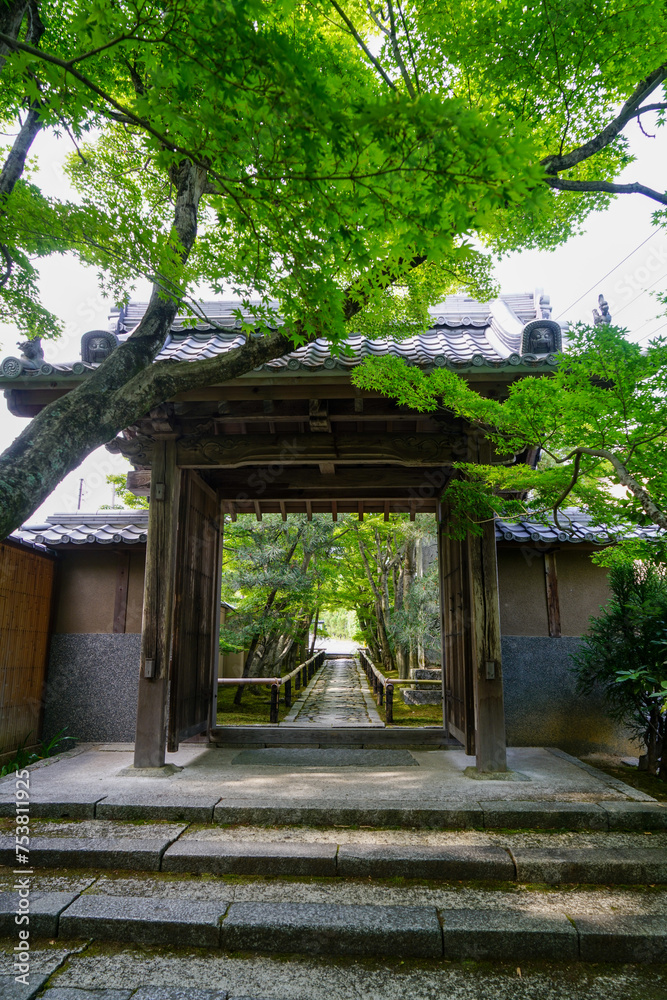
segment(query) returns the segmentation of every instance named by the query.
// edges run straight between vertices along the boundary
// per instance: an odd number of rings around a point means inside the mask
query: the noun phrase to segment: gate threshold
[[[364,726],[332,728],[300,726],[296,727],[250,725],[219,727],[210,731],[210,742],[218,746],[228,746],[250,748],[284,746],[335,747],[378,748],[389,748],[406,747],[426,749],[454,749],[462,747],[460,742],[450,736],[440,727],[419,727],[391,728]]]

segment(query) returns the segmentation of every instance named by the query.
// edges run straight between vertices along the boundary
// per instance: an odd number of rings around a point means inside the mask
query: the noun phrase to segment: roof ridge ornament
[[[83,363],[88,364],[100,364],[107,358],[118,345],[119,341],[115,333],[107,330],[92,330],[84,334],[81,339],[81,358]]]
[[[593,320],[594,326],[610,325],[612,319],[608,303],[605,299],[603,294],[599,293],[598,300],[599,310],[596,308],[593,309]]]
[[[525,325],[522,335],[522,355],[553,355],[562,350],[562,331],[559,323],[554,320],[542,318],[530,321]]]

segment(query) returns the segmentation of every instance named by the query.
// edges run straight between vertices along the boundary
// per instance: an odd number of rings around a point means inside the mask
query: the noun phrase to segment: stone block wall
[[[68,734],[83,742],[134,742],[138,685],[141,635],[137,633],[81,633],[77,634],[55,634],[52,638],[44,698],[43,736],[47,739],[66,725]]]
[[[576,682],[570,658],[581,642],[581,638],[571,637],[554,638],[538,636],[511,636],[502,638],[502,656],[507,743],[511,746],[556,746],[569,753],[603,752],[638,755],[638,746],[632,743],[626,730],[608,718],[601,699],[591,696],[584,698],[576,693]]]

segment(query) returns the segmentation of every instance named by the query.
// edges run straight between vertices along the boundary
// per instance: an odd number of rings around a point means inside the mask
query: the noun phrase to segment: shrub
[[[580,692],[588,695],[595,689],[601,690],[611,716],[629,727],[645,749],[644,763],[648,772],[667,780],[667,574],[665,566],[642,562],[611,566],[610,575],[611,598],[599,616],[590,619],[590,632],[580,650],[573,658]]]

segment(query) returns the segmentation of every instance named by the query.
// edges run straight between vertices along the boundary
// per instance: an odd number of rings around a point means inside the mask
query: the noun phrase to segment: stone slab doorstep
[[[424,958],[440,958],[442,954],[442,935],[436,911],[433,907],[280,903],[232,903],[222,926],[221,944],[225,951],[292,952],[329,955],[394,956]]]
[[[209,796],[164,796],[159,795],[149,796],[140,793],[136,795],[125,794],[121,796],[110,795],[100,802],[96,809],[96,818],[127,820],[144,820],[149,819],[211,823],[214,807],[220,800],[220,796],[216,794]]]
[[[573,917],[579,936],[580,956],[583,961],[596,962],[667,963],[667,920],[664,916],[648,915],[634,916],[598,915]]]
[[[87,938],[135,942],[145,944],[179,945],[218,948],[220,935],[219,922],[228,905],[224,902],[187,901],[125,896],[117,897],[95,894],[83,894],[60,915],[59,936],[65,938]]]
[[[484,828],[529,829],[608,830],[608,815],[597,803],[587,802],[568,802],[491,800],[479,802],[484,813]]]
[[[117,838],[31,837],[29,858],[31,866],[38,868],[96,868],[144,871],[159,871],[162,854],[173,838],[154,838],[136,839],[127,837]],[[15,862],[15,851],[14,838],[5,836],[0,839],[0,864],[12,866]]]
[[[384,845],[380,846],[347,844],[340,847],[338,853],[338,874],[344,877],[365,877],[390,878],[397,877],[453,880],[486,879],[513,881],[515,877],[515,866],[507,851],[499,847],[454,847],[450,848],[423,846],[414,847]]]
[[[443,931],[444,959],[461,960],[514,960],[537,959],[564,961],[579,959],[578,932],[563,913],[554,913],[547,916],[538,916],[515,910],[452,909],[440,911]]]
[[[61,818],[82,819],[91,819],[95,817],[97,805],[105,796],[97,790],[89,793],[83,792],[64,792],[60,795],[54,792],[47,796],[31,790],[30,799],[30,815],[35,818],[57,819]],[[10,798],[5,790],[0,800],[0,817],[15,816],[15,801],[13,797],[13,791]]]
[[[67,987],[56,987],[49,988],[39,1000],[129,1000],[132,996],[132,989],[120,989],[106,988],[94,989]]]
[[[512,850],[517,872],[517,881],[525,883],[542,882],[552,884],[560,883],[650,885],[667,883],[667,848],[616,848],[612,851],[593,848],[551,848],[541,849],[525,848]]]
[[[626,799],[642,802],[652,802],[656,800],[647,793],[641,791],[627,784],[620,779],[608,774],[604,771],[595,767],[590,764],[579,759],[558,748],[550,747],[544,747],[547,752],[569,762],[578,768],[585,771],[598,781],[624,795]]]
[[[337,845],[324,843],[228,843],[213,841],[180,840],[171,845],[163,855],[161,870],[167,872],[186,872],[216,874],[291,876],[337,876],[336,861]]]
[[[600,805],[608,815],[609,831],[638,831],[667,829],[667,805],[656,802],[636,802],[602,801]]]
[[[50,973],[39,974],[31,972],[30,977],[30,984],[27,986],[16,982],[14,976],[0,975],[0,997],[4,1000],[33,1000],[37,994],[44,986],[49,977]]]
[[[295,825],[328,826],[337,825],[411,828],[452,829],[482,828],[484,815],[482,809],[474,804],[453,805],[448,807],[405,807],[388,804],[370,807],[366,804],[350,804],[340,807],[324,802],[275,806],[260,806],[253,800],[241,800],[223,799],[214,809],[214,823],[221,824],[237,823],[247,825]]]
[[[79,892],[51,892],[31,891],[29,898],[29,924],[16,925],[15,919],[19,902],[18,892],[0,892],[0,936],[17,937],[18,930],[23,927],[28,929],[31,937],[56,937],[58,930],[58,920],[60,913],[78,897]]]

